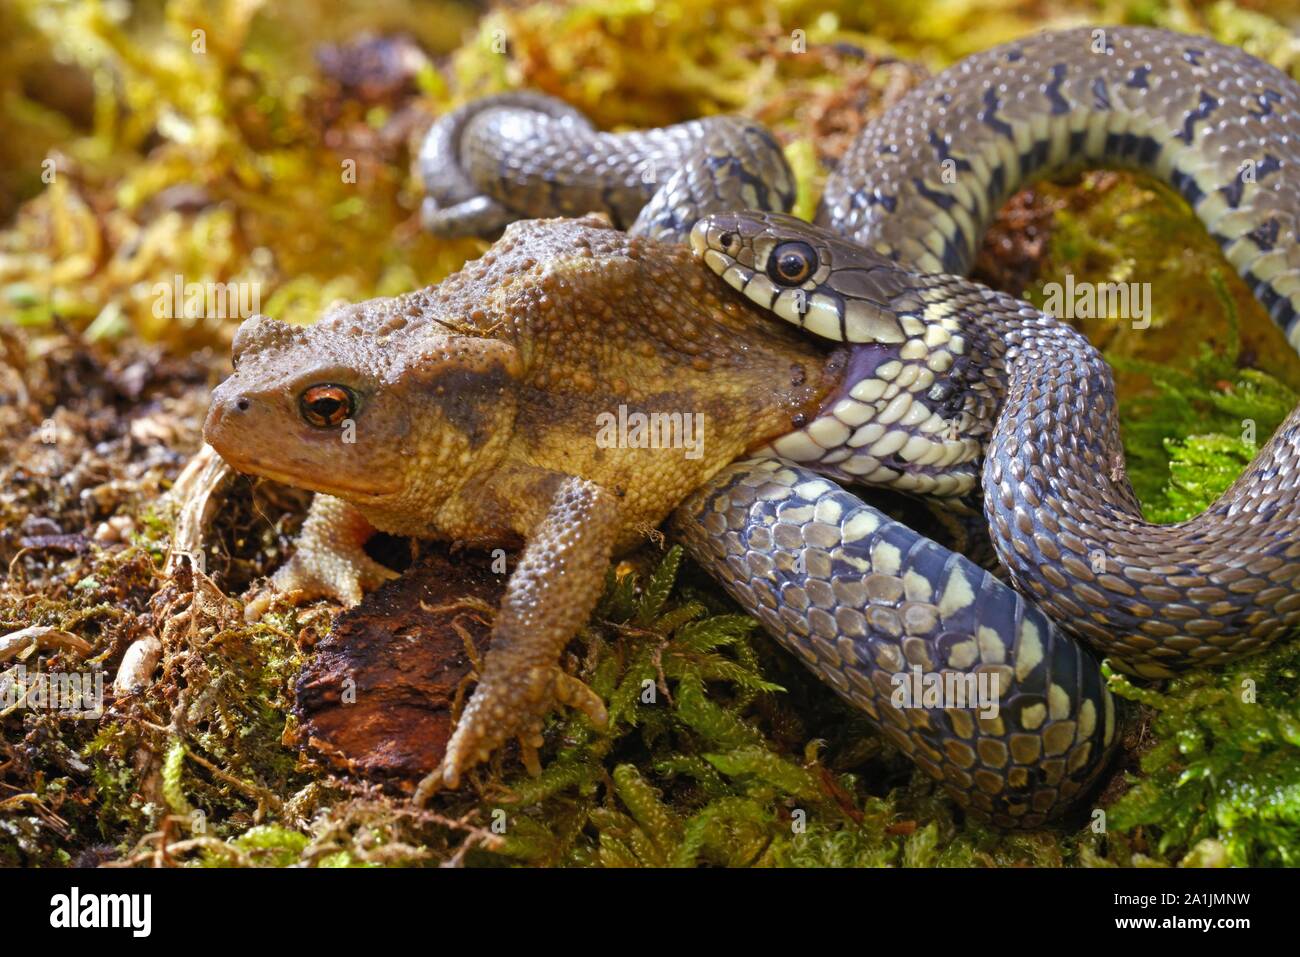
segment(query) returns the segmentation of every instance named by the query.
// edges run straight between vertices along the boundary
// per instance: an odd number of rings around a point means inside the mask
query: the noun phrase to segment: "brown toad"
[[[333,596],[349,604],[393,573],[368,557],[361,547],[374,530],[494,547],[524,546],[494,624],[492,644],[475,693],[458,724],[436,778],[454,788],[462,772],[514,736],[531,771],[536,769],[543,719],[555,700],[579,708],[601,725],[605,708],[595,694],[558,667],[559,656],[598,600],[610,556],[634,546],[687,495],[738,456],[804,423],[836,386],[842,356],[747,307],[684,247],[628,236],[596,218],[515,223],[487,253],[438,285],[397,298],[373,300],[331,311],[310,328],[257,316],[242,324],[233,343],[234,374],[215,391],[204,436],[234,468],[318,492],[293,558],[272,579],[276,591]],[[249,606],[257,614],[268,602],[264,596]]]

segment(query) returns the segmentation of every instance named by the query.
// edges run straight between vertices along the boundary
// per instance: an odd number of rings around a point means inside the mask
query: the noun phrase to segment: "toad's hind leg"
[[[592,482],[562,475],[544,516],[534,529],[507,586],[492,632],[491,644],[477,688],[458,723],[440,767],[422,782],[414,798],[419,804],[442,785],[457,788],[462,772],[487,759],[491,752],[515,736],[521,743],[523,761],[532,773],[540,769],[537,758],[544,718],[557,701],[583,711],[597,726],[604,726],[607,714],[602,700],[581,682],[561,670],[557,661],[565,646],[587,620],[599,598],[618,527],[618,512],[614,497]]]

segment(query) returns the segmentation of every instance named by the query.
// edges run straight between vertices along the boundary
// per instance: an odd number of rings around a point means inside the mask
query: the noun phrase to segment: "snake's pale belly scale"
[[[774,635],[965,805],[1003,825],[1035,826],[1070,803],[1096,779],[1117,739],[1118,716],[1095,659],[1076,637],[1141,676],[1161,676],[1253,652],[1300,627],[1300,409],[1291,414],[1244,476],[1206,513],[1176,527],[1146,525],[1124,471],[1111,370],[1093,347],[1071,328],[1015,299],[961,278],[998,206],[1027,178],[1075,162],[1136,167],[1178,188],[1295,347],[1300,350],[1300,86],[1241,51],[1200,38],[1138,27],[1042,34],[974,55],[920,86],[863,131],[828,182],[815,228],[778,214],[789,206],[791,177],[773,141],[747,121],[725,118],[618,137],[593,132],[558,106],[516,117],[507,98],[444,122],[438,150],[425,152],[446,166],[425,219],[434,229],[488,231],[512,217],[602,209],[640,233],[690,242],[707,265],[749,302],[821,339],[854,344],[841,387],[809,422],[725,470],[678,508],[673,525],[698,560]],[[893,488],[952,502],[980,491],[993,545],[1016,589],[865,504],[827,479]],[[913,668],[928,674],[996,677],[997,714],[981,716],[977,706],[896,707],[890,697]],[[789,281],[777,270],[783,251],[798,246],[815,267]],[[667,182],[631,180],[647,164],[676,169]]]

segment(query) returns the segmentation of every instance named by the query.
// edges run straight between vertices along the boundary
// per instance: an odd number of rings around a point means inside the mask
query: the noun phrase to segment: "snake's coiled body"
[[[794,202],[795,182],[777,142],[764,127],[739,117],[718,117],[662,128],[615,134],[597,132],[581,114],[557,100],[531,93],[509,93],[479,100],[434,125],[421,150],[421,170],[428,194],[422,210],[424,226],[440,236],[493,235],[514,219],[605,212],[619,228],[672,241],[683,239],[703,212],[736,209],[788,209]]]
[[[441,153],[426,149],[426,164],[453,166],[454,187],[435,192],[427,220],[446,229],[458,203],[493,204],[496,218],[574,212],[562,170],[578,168],[570,146],[596,158],[583,168],[582,209],[606,209],[641,232],[690,241],[707,265],[754,304],[825,339],[856,344],[842,387],[814,420],[719,475],[677,511],[675,530],[736,598],[841,694],[871,715],[892,739],[966,805],[1004,825],[1037,825],[1090,786],[1116,739],[1116,710],[1094,659],[1070,635],[1079,637],[1136,674],[1159,676],[1255,651],[1300,626],[1300,410],[1293,412],[1242,478],[1206,513],[1178,526],[1145,524],[1124,472],[1111,371],[1095,349],[1069,327],[1012,298],[960,278],[996,208],[1026,178],[1076,161],[1138,167],[1179,188],[1290,340],[1300,349],[1300,88],[1284,74],[1231,47],[1159,30],[1116,28],[1040,35],[975,55],[917,88],[863,132],[828,183],[815,228],[778,214],[737,211],[788,208],[788,172],[770,139],[742,120],[712,120],[653,133],[673,143],[667,184],[640,183],[645,208],[599,202],[601,168],[626,170],[609,157],[629,142],[636,169],[654,160],[651,133],[624,141],[537,113],[527,120],[489,101],[444,124]],[[979,488],[997,554],[1024,598],[981,569],[862,503],[821,476],[953,500]],[[951,701],[898,703],[899,678],[917,669],[925,675],[996,677],[994,712]],[[791,281],[779,263],[812,263]],[[506,146],[511,126],[525,138]]]

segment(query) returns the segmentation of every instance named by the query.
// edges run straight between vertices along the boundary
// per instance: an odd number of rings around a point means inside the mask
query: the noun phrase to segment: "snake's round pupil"
[[[729,252],[732,248],[736,240],[736,234],[731,232],[725,232],[720,235],[719,239],[722,248],[724,252]]]
[[[782,243],[774,250],[770,259],[769,274],[774,281],[786,285],[796,285],[806,280],[817,269],[817,257],[815,251],[806,243],[799,241]]]
[[[344,387],[331,384],[323,384],[310,387],[301,394],[300,401],[300,411],[305,421],[314,427],[323,428],[335,426],[351,416],[354,409],[354,400],[351,392]]]

